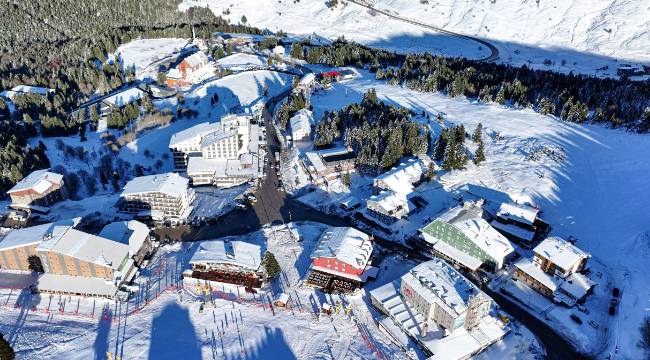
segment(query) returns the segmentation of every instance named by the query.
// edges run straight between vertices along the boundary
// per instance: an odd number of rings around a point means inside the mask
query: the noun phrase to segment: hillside
[[[650,42],[650,29],[647,16],[649,4],[638,1],[618,2],[611,0],[528,1],[452,0],[433,1],[375,0],[373,6],[397,15],[467,35],[483,38],[496,45],[500,53],[500,61],[517,65],[528,64],[532,66],[566,72],[597,73],[604,76],[615,76],[619,62],[650,64],[650,53],[644,50],[644,45]],[[471,58],[485,57],[486,49],[479,49],[477,43],[440,34],[375,13],[354,3],[341,2],[330,10],[324,0],[281,1],[245,0],[185,0],[179,8],[184,9],[193,5],[210,7],[216,15],[221,15],[233,22],[239,22],[244,15],[250,25],[301,34],[309,34],[313,32],[333,38],[343,35],[347,38],[371,45],[407,52],[426,50],[447,55],[462,55]],[[607,66],[607,70],[596,70]]]

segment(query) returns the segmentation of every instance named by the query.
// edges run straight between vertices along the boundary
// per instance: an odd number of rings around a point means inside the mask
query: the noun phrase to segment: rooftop
[[[426,166],[421,159],[410,159],[406,162],[402,163],[398,166],[393,168],[377,177],[376,180],[380,182],[382,187],[397,193],[409,194],[414,190],[413,185],[415,182],[419,181],[421,177],[426,170]]]
[[[180,197],[187,191],[189,180],[175,173],[167,173],[161,174],[137,177],[128,182],[124,187],[121,197],[129,195],[141,194],[153,192],[159,192],[164,193],[173,197]]]
[[[127,105],[140,99],[144,96],[144,92],[136,87],[132,87],[125,90],[116,93],[104,99],[103,102],[104,102],[116,107],[122,107]]]
[[[18,229],[9,231],[0,242],[0,249],[4,250],[19,247],[39,244],[48,239],[57,239],[70,228],[76,225],[77,219],[71,220],[64,220],[56,222]]]
[[[557,236],[553,236],[547,238],[534,248],[534,252],[540,256],[551,261],[554,264],[565,270],[570,268],[583,258],[589,258],[591,255],[583,251],[567,241]]]
[[[504,219],[512,220],[529,225],[533,225],[538,214],[539,210],[535,208],[530,206],[513,203],[502,203],[497,213],[497,216]]]
[[[214,123],[209,123],[205,122],[207,123],[202,123],[173,134],[170,140],[169,148],[172,148],[185,141],[190,140],[197,137],[201,137],[209,132],[216,131],[221,129],[221,123],[218,122]]]
[[[115,296],[117,289],[116,285],[113,282],[100,278],[64,275],[50,274],[45,273],[39,277],[37,284],[39,291],[44,292],[61,292],[74,294],[78,293],[97,296],[111,297]]]
[[[205,64],[209,61],[207,57],[202,51],[199,51],[187,57],[183,60],[185,62],[189,65],[193,67],[200,66]]]
[[[373,203],[382,209],[387,213],[394,211],[400,207],[405,208],[409,211],[416,207],[408,200],[404,194],[395,193],[391,191],[381,191],[378,195],[374,195],[370,197],[367,201],[369,203]]]
[[[555,292],[560,282],[560,281],[551,275],[545,272],[534,264],[530,259],[526,258],[522,258],[514,264],[518,268],[533,278],[541,283],[548,288],[553,292]]]
[[[42,169],[34,171],[20,181],[6,193],[10,194],[16,192],[31,189],[41,194],[48,190],[53,183],[60,184],[63,179],[63,175],[51,172],[47,169]]]
[[[222,131],[216,130],[218,131],[211,132],[203,136],[200,142],[201,147],[205,147],[215,143],[221,140],[228,138],[232,136],[236,136],[236,132],[226,131]]]
[[[122,265],[125,260],[128,260],[129,246],[108,239],[90,234],[74,229],[70,229],[57,238],[42,242],[37,248],[37,250],[46,251],[52,251],[90,262],[109,267],[115,270],[122,270]]]
[[[406,274],[402,276],[401,280],[407,283],[417,292],[422,296],[437,302],[442,306],[452,310],[458,315],[462,313],[466,310],[470,296],[475,296],[483,293],[479,289],[450,265],[443,260],[435,259],[420,264],[413,268]]]
[[[312,253],[311,258],[333,258],[360,269],[365,268],[372,253],[373,247],[368,235],[360,231],[350,227],[333,227],[324,231],[321,236],[318,244]]]
[[[135,220],[131,220],[129,221],[122,221],[110,223],[105,226],[98,235],[99,236],[129,246],[131,256],[139,251],[149,235],[149,228],[144,224]]]
[[[191,264],[204,263],[215,265],[223,264],[224,265],[233,265],[255,271],[258,270],[261,264],[261,247],[257,245],[241,241],[222,241],[216,240],[214,241],[204,241],[200,242],[198,247],[192,256],[189,261]]]
[[[294,116],[290,118],[290,123],[291,129],[293,133],[297,132],[298,130],[302,130],[308,133],[311,131],[311,126],[313,122],[313,114],[310,110],[304,109],[300,109]]]

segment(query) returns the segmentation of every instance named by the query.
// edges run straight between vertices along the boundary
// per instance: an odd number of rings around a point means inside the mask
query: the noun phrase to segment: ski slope
[[[642,1],[591,0],[545,1],[435,0],[416,1],[398,0],[366,1],[377,9],[459,33],[487,40],[498,48],[501,62],[563,72],[571,71],[602,76],[615,77],[617,68],[621,63],[650,64],[650,53],[646,49],[650,41],[650,4]],[[405,52],[428,51],[437,54],[475,58],[485,57],[487,49],[479,49],[475,42],[456,38],[392,19],[350,2],[340,2],[333,10],[327,7],[324,0],[278,1],[252,0],[185,0],[179,7],[183,10],[193,6],[210,7],[214,13],[237,23],[244,15],[250,25],[298,34],[317,34],[331,38],[341,36],[370,45]],[[230,14],[223,14],[227,8]]]

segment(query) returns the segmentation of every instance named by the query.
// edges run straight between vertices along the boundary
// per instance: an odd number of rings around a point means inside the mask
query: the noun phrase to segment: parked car
[[[582,324],[582,320],[576,315],[575,314],[571,314],[570,317],[573,321],[579,324]]]
[[[597,324],[592,320],[591,319],[588,323],[594,328],[597,329],[599,328],[599,325]]]
[[[613,298],[612,300],[611,298],[610,305],[612,306],[616,306],[618,304],[618,300],[617,298]]]
[[[620,289],[616,287],[615,286],[612,290],[612,295],[617,298],[618,296],[619,298],[620,293]]]
[[[586,314],[589,314],[589,311],[585,306],[578,304],[577,307],[578,310]]]

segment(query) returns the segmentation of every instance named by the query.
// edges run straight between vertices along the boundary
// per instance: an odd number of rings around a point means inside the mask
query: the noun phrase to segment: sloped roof
[[[105,226],[98,235],[99,236],[129,246],[131,256],[137,253],[141,249],[149,234],[149,228],[144,224],[135,220],[128,221],[122,221],[110,223]]]
[[[258,270],[261,264],[261,247],[257,245],[241,241],[222,241],[217,240],[213,241],[202,241],[188,262],[193,264],[200,263],[232,265],[255,271]]]
[[[20,181],[13,187],[6,192],[9,194],[20,191],[31,189],[41,194],[47,190],[53,183],[60,184],[63,179],[63,175],[51,172],[47,169],[43,169],[34,171]]]
[[[400,194],[389,191],[381,191],[378,195],[374,195],[370,197],[367,201],[369,203],[373,203],[377,206],[381,208],[386,212],[392,211],[400,207],[405,208],[410,211],[412,208],[409,202],[404,194]]]
[[[142,90],[136,87],[131,87],[131,88],[118,92],[104,99],[103,102],[104,102],[117,107],[122,107],[134,102],[142,98],[144,94]]]
[[[167,173],[163,174],[159,174],[137,177],[128,182],[124,187],[121,197],[124,197],[128,195],[140,194],[154,192],[159,192],[164,193],[173,197],[179,197],[186,193],[188,188],[189,180],[175,173]]]
[[[563,269],[568,269],[581,259],[590,257],[591,255],[583,251],[567,241],[557,236],[551,236],[544,240],[534,248],[534,252],[540,256],[549,260],[554,264]]]
[[[532,225],[537,217],[539,210],[530,206],[513,203],[502,203],[496,215],[504,219],[508,219],[516,221],[525,224]]]
[[[109,267],[115,270],[121,270],[120,267],[129,253],[129,249],[128,245],[73,229],[70,229],[57,239],[45,241],[38,246],[36,250],[43,251],[51,251],[56,252],[79,259]]]
[[[526,258],[522,258],[514,264],[518,268],[533,278],[541,283],[548,288],[553,292],[555,292],[558,286],[560,281],[551,275],[546,273],[541,269],[534,264],[530,259]]]
[[[207,63],[208,62],[208,58],[207,57],[202,51],[199,51],[187,57],[182,61],[185,62],[190,66],[193,67],[200,66]]]
[[[411,159],[376,177],[376,179],[384,183],[388,189],[385,190],[391,190],[397,193],[407,194],[413,192],[413,183],[419,180],[422,175],[426,170],[426,167],[424,163],[421,159]]]
[[[313,114],[310,110],[304,109],[300,109],[294,116],[289,119],[290,123],[291,129],[294,134],[299,130],[302,130],[308,133],[312,132],[311,131],[311,125],[313,121]]]
[[[373,247],[368,235],[360,231],[350,227],[333,227],[324,231],[321,236],[318,244],[312,253],[311,258],[333,258],[360,269],[364,269],[372,253]]]
[[[574,273],[565,279],[560,286],[561,289],[567,292],[573,296],[577,299],[581,298],[596,284],[584,275],[579,273]]]
[[[199,137],[199,138],[210,132],[220,130],[222,125],[219,122],[215,123],[209,123],[205,122],[194,126],[173,134],[170,140],[169,147],[172,148],[181,143],[194,138]]]
[[[451,309],[457,314],[460,314],[466,310],[470,296],[475,296],[483,293],[472,283],[445,261],[437,259],[434,259],[418,265],[402,276],[401,280],[407,283],[422,296],[438,303],[444,307]]]
[[[474,217],[476,218],[467,219],[457,222],[453,222],[452,225],[458,229],[476,245],[492,257],[496,259],[500,259],[515,251],[510,241],[497,231],[486,221],[479,217]]]

